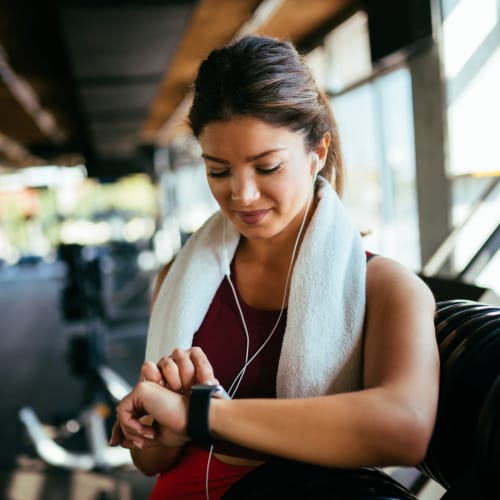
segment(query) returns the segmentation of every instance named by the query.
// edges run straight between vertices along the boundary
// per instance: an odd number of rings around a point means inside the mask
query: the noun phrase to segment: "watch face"
[[[231,398],[221,384],[217,385],[215,390],[212,395],[215,397],[222,399],[231,399]]]
[[[211,397],[222,399],[232,399],[229,395],[225,390],[222,385],[218,384],[216,385],[200,384],[196,384],[192,386],[192,391],[198,391],[209,392]]]

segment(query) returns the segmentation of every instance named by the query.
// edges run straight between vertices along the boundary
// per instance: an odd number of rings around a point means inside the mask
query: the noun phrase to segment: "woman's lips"
[[[245,223],[250,225],[259,223],[266,215],[269,211],[269,209],[261,209],[263,210],[243,211],[238,211],[236,212],[241,221]]]

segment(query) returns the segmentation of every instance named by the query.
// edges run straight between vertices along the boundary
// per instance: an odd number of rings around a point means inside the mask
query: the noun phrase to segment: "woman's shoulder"
[[[367,264],[366,279],[367,301],[372,302],[410,300],[421,300],[434,302],[433,294],[421,278],[413,271],[401,263],[393,259],[380,255],[367,253]]]
[[[159,271],[156,277],[156,278],[153,290],[151,303],[154,304],[163,283],[168,273],[168,272],[174,261],[174,259],[172,259],[172,260],[165,264]]]

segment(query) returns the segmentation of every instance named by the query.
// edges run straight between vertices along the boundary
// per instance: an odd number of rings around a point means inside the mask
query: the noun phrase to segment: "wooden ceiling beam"
[[[0,77],[15,99],[31,118],[41,132],[50,140],[55,144],[60,144],[66,139],[66,135],[58,125],[53,115],[45,108],[41,105],[39,97],[31,85],[23,78],[18,75],[11,67],[4,52],[0,45]]]
[[[61,36],[56,2],[40,2],[36,0],[23,0],[19,2],[3,2],[0,7],[0,43],[4,50],[1,55],[2,71],[0,78],[0,107],[3,117],[0,131],[29,149],[41,145],[52,151],[65,150],[69,144],[78,152],[88,150],[88,140],[81,115],[78,98],[74,90],[64,44]]]
[[[257,32],[261,34],[289,40],[295,43],[299,43],[327,21],[337,16],[352,4],[354,0],[287,0],[282,3],[280,7],[268,21],[261,26]]]
[[[27,150],[18,142],[0,132],[0,165],[5,168],[6,167],[16,168],[18,167],[44,165],[45,161],[38,157],[32,154]]]
[[[317,30],[349,10],[357,0],[265,0],[260,2],[255,0],[241,0],[237,2],[229,0],[202,0],[195,12],[175,57],[165,76],[161,89],[156,98],[144,127],[142,137],[145,142],[160,145],[168,145],[177,134],[188,132],[184,125],[192,98],[190,89],[200,63],[212,49],[220,46],[239,34],[250,32],[287,39],[297,44],[310,37]],[[260,18],[258,9],[265,13],[268,17]]]
[[[165,76],[143,128],[143,141],[148,142],[154,142],[158,131],[173,113],[188,93],[200,63],[214,47],[222,46],[234,36],[242,25],[251,17],[260,0],[202,0],[195,9],[175,56],[166,71]]]

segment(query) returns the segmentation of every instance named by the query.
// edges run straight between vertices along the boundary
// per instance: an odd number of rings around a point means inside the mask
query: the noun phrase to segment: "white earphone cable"
[[[214,445],[211,445],[209,451],[205,475],[205,488],[206,500],[210,500],[209,483],[209,473],[211,460],[213,452]]]
[[[318,169],[317,166],[313,180],[311,192],[308,199],[304,215],[294,245],[285,283],[284,292],[280,310],[278,317],[269,335],[254,354],[249,359],[249,349],[250,339],[248,329],[235,287],[230,277],[230,267],[226,247],[226,227],[225,218],[223,218],[223,252],[225,261],[226,273],[226,277],[230,285],[241,319],[246,339],[245,357],[245,361],[243,366],[234,379],[227,391],[231,399],[235,395],[243,378],[247,368],[251,362],[255,359],[271,339],[277,328],[281,320],[284,311],[289,283],[298,246],[305,224],[311,203],[313,198],[315,182]],[[211,460],[214,446],[211,445],[207,462],[205,478],[205,485],[206,499],[210,500],[209,485],[209,473]],[[319,157],[316,163],[319,164]]]
[[[233,382],[228,391],[231,397],[235,394],[243,377],[246,370],[249,365],[258,355],[267,344],[275,332],[278,326],[284,311],[287,293],[294,261],[301,235],[302,234],[312,198],[312,194],[308,201],[303,219],[294,245],[285,283],[284,293],[282,301],[279,315],[269,335],[256,352],[245,363]],[[235,288],[229,276],[228,275],[228,280],[232,288],[234,297],[241,315],[242,322],[249,342],[249,337],[248,330],[238,299]],[[239,379],[238,384],[233,391],[233,387],[237,379]]]

